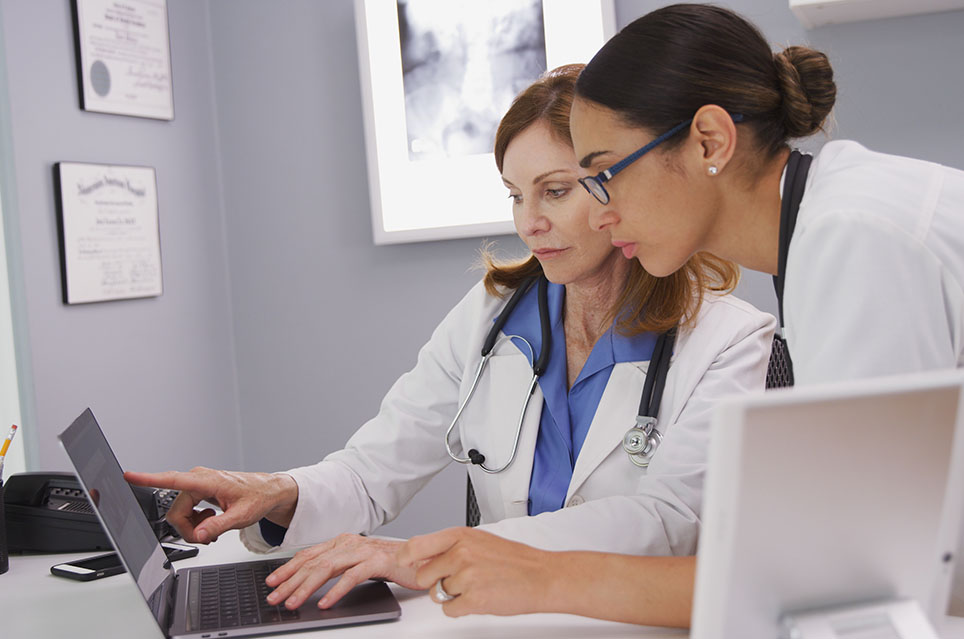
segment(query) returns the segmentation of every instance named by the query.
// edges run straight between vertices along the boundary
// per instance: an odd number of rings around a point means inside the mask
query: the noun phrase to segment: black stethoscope
[[[540,275],[526,280],[514,293],[496,319],[483,344],[481,352],[482,358],[467,396],[460,405],[456,414],[445,435],[445,446],[449,455],[454,461],[465,464],[469,463],[477,465],[487,473],[499,473],[509,467],[515,459],[526,411],[539,379],[547,368],[552,345],[548,301],[548,282],[544,276]],[[450,435],[465,407],[472,397],[490,356],[497,345],[513,337],[520,340],[528,347],[532,363],[532,376],[518,421],[513,444],[508,461],[497,469],[485,466],[485,456],[476,449],[470,449],[465,457],[460,457],[454,453],[450,445]],[[647,468],[663,437],[656,428],[657,417],[676,336],[675,328],[660,335],[656,342],[647,372],[635,425],[623,437],[623,446],[634,465]],[[523,337],[516,335],[499,336],[511,313],[533,285],[537,284],[537,290],[542,342],[542,349],[537,359],[531,344]]]

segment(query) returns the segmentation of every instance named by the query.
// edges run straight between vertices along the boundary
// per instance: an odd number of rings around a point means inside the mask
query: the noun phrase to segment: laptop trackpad
[[[335,619],[340,617],[373,614],[385,611],[387,605],[391,608],[397,608],[398,604],[386,583],[379,581],[367,581],[358,585],[350,591],[332,607],[324,610],[317,607],[317,603],[326,592],[337,582],[337,578],[331,580],[304,603],[298,610],[302,620],[317,619]]]

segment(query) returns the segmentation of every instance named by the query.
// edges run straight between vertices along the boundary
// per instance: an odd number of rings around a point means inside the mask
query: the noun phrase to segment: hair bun
[[[789,138],[806,137],[822,129],[834,105],[836,96],[836,86],[833,79],[833,71],[827,56],[821,52],[802,46],[791,46],[773,55],[782,98],[782,107],[784,124]]]

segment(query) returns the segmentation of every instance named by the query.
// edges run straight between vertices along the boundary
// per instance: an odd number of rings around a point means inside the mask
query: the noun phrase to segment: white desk
[[[95,553],[69,555],[11,555],[9,572],[0,576],[0,638],[101,639],[106,637],[163,638],[129,575],[123,574],[88,582],[74,581],[49,574],[49,566]],[[295,633],[279,636],[333,638],[419,637],[432,638],[500,639],[504,637],[569,639],[638,637],[660,639],[687,637],[687,631],[644,627],[559,614],[544,614],[501,617],[474,615],[457,619],[448,619],[424,592],[408,590],[391,584],[401,606],[403,615],[397,621]],[[248,552],[241,546],[236,533],[229,533],[214,544],[201,548],[197,557],[176,562],[175,567],[253,560],[263,557]],[[110,606],[114,614],[105,615]]]
[[[93,554],[85,554],[10,556],[10,570],[0,577],[0,636],[5,638],[78,639],[111,637],[158,638],[163,637],[128,575],[117,575],[90,582],[78,582],[50,575],[49,568],[54,564]],[[347,638],[406,637],[484,639],[523,638],[581,639],[588,637],[604,639],[628,637],[663,639],[688,637],[687,631],[644,627],[559,614],[543,614],[502,617],[474,615],[457,619],[449,619],[425,593],[405,589],[392,584],[392,588],[401,603],[402,615],[398,621],[287,634],[291,637]],[[181,567],[257,559],[262,556],[249,553],[241,546],[236,533],[229,533],[213,545],[201,548],[198,557],[179,561],[175,565]],[[964,618],[949,618],[943,634],[946,639],[964,639]],[[104,614],[110,608],[114,609],[111,615]]]

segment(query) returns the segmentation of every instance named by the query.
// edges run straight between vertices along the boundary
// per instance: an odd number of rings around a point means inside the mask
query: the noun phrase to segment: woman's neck
[[[568,343],[572,339],[591,347],[608,328],[608,320],[611,309],[621,294],[629,275],[631,263],[614,250],[604,264],[593,274],[581,280],[565,285],[566,293],[564,315],[564,325]]]
[[[746,268],[776,275],[778,268],[778,256],[781,200],[780,182],[790,152],[786,150],[780,152],[776,158],[768,163],[763,173],[749,189],[741,187],[734,182],[726,186],[721,198],[720,212],[708,242],[706,250],[722,258],[733,261]],[[745,179],[736,175],[732,180]]]

